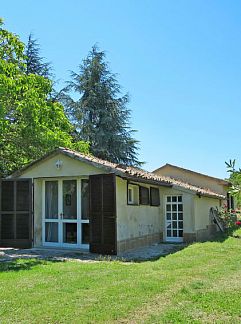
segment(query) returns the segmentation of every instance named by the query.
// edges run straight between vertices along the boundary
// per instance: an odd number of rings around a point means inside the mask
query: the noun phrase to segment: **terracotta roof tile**
[[[146,182],[162,186],[176,187],[176,188],[189,190],[196,193],[201,195],[208,196],[221,199],[225,199],[225,196],[222,195],[213,191],[208,188],[202,188],[170,177],[164,176],[159,176],[151,172],[142,169],[114,163],[104,160],[98,158],[91,155],[87,155],[65,148],[59,147],[59,148],[47,154],[38,160],[31,163],[24,167],[20,170],[12,174],[10,177],[17,177],[30,167],[44,160],[45,158],[50,157],[58,153],[62,153],[72,158],[91,164],[96,167],[104,169],[109,172],[115,173],[115,174],[124,178],[129,179],[136,181]]]
[[[91,155],[86,155],[79,153],[75,151],[64,148],[59,148],[60,151],[66,154],[82,160],[88,161],[95,164],[106,167],[111,169],[111,171],[117,174],[122,175],[130,176],[134,178],[153,181],[161,185],[174,186],[196,192],[198,194],[218,198],[225,199],[225,196],[215,192],[208,188],[204,188],[193,185],[189,183],[178,180],[170,177],[164,176],[159,176],[151,172],[142,169],[109,162],[95,157]]]

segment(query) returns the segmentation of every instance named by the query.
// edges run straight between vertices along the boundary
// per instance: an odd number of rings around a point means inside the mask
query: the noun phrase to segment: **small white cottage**
[[[6,179],[2,179],[0,185],[0,246],[35,247],[44,247],[78,249],[85,249],[95,253],[114,254],[130,249],[161,242],[186,242],[208,239],[211,233],[217,230],[209,216],[210,207],[221,207],[222,200],[226,199],[225,195],[205,186],[199,186],[165,176],[147,172],[141,169],[115,164],[76,152],[65,148],[58,148],[15,173]]]

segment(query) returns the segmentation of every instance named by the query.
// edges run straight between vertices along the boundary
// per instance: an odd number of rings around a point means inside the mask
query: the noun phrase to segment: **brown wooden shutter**
[[[2,179],[0,182],[0,246],[5,246],[21,248],[27,248],[32,246],[32,184],[31,179],[20,179],[10,180]]]
[[[116,254],[116,203],[115,178],[115,174],[105,174],[103,175],[96,175],[90,176],[89,180],[90,190],[90,251],[94,253],[111,254]]]
[[[150,205],[153,206],[160,206],[160,196],[159,189],[157,188],[151,187],[150,190]]]
[[[145,205],[149,205],[149,189],[145,187],[140,186],[139,189],[139,200],[140,204]]]

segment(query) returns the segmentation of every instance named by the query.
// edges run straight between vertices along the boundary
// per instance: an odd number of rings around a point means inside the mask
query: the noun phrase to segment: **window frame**
[[[232,195],[229,194],[231,193],[227,193],[227,209],[229,210],[233,210],[234,208],[234,199]]]
[[[165,236],[167,240],[167,241],[174,242],[182,242],[183,240],[184,226],[184,212],[185,208],[184,206],[183,195],[181,194],[169,194],[165,196]],[[175,209],[172,207],[176,205]],[[180,209],[179,206],[183,206]],[[167,235],[169,231],[170,235]],[[175,233],[176,235],[173,234]]]
[[[134,183],[127,182],[127,205],[132,206],[139,206],[139,185]],[[129,200],[129,189],[131,189],[132,193],[132,201]],[[135,198],[135,190],[137,195]],[[135,188],[136,187],[138,188]]]
[[[128,185],[127,192],[127,201],[128,205],[134,205],[134,188]],[[133,199],[130,199],[130,194],[129,194],[131,191],[131,198]]]

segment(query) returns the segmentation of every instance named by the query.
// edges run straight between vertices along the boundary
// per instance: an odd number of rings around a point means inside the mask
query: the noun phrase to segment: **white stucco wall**
[[[139,205],[135,206],[131,205],[127,205],[127,181],[120,178],[116,176],[116,197],[117,219],[117,241],[126,240],[156,233],[160,233],[162,230],[161,214],[162,206]],[[151,186],[149,185],[143,184],[139,184],[148,188]]]
[[[60,153],[55,156],[39,162],[34,165],[21,174],[20,178],[33,178],[60,177],[87,176],[95,174],[102,174],[107,172],[102,169],[95,167],[84,162],[79,161],[64,155]],[[60,159],[63,163],[62,167],[59,169],[56,168],[56,161]]]
[[[216,207],[220,208],[220,201],[217,199],[207,197],[203,197],[203,196],[200,198],[196,196],[194,200],[195,218],[195,230],[206,229],[209,224],[210,226],[210,222],[209,213],[211,207],[217,208]]]
[[[160,205],[159,207],[140,205],[137,206],[127,205],[127,181],[117,177],[117,182],[116,186],[117,194],[117,241],[126,240],[142,236],[158,233],[162,233],[165,241],[165,210],[166,196],[171,195],[181,195],[183,202],[183,233],[195,233],[195,228],[194,201],[195,195],[189,191],[185,191],[173,188],[165,187],[159,187],[160,193]],[[139,183],[141,185],[149,188],[150,185]]]

